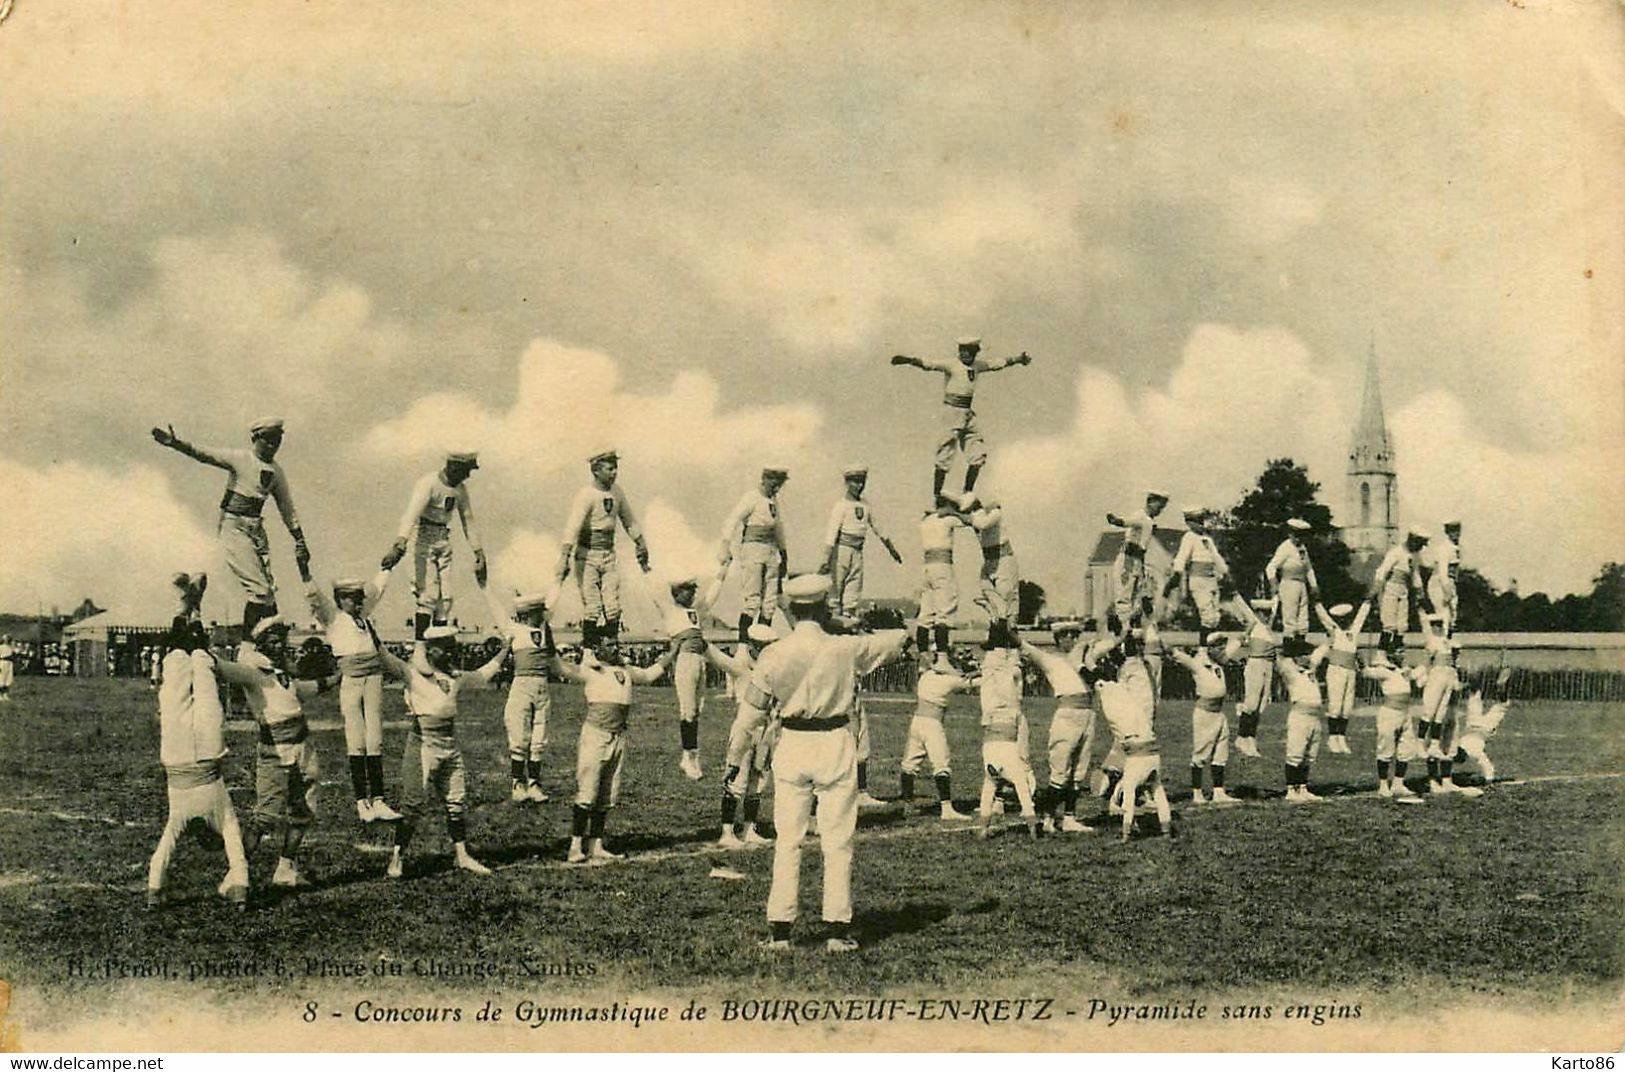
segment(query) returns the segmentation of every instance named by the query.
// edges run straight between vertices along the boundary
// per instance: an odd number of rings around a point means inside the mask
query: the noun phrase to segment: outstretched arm
[[[458,679],[462,687],[484,687],[498,674],[511,650],[511,638],[504,638],[504,642],[493,658],[475,670],[466,673]]]
[[[646,667],[626,667],[629,676],[633,683],[643,685],[652,684],[658,681],[674,658],[674,652],[668,648],[655,662]]]
[[[180,438],[171,425],[167,425],[163,428],[154,427],[151,431],[152,438],[161,445],[172,449],[197,461],[223,469],[233,469],[234,466],[227,451],[196,446]]]
[[[909,355],[897,354],[890,359],[890,363],[894,366],[910,366],[926,371],[941,371],[941,367],[937,363],[920,359]]]
[[[549,659],[549,666],[553,673],[562,679],[577,683],[584,683],[587,677],[578,666],[565,660],[554,654]]]
[[[974,365],[978,373],[989,373],[1003,370],[1010,367],[1030,365],[1033,359],[1024,351],[1018,355],[1001,359],[977,360]]]
[[[1340,629],[1335,619],[1331,616],[1322,603],[1316,602],[1313,608],[1318,620],[1329,635],[1335,636]]]
[[[1372,604],[1368,598],[1361,603],[1351,624],[1350,633],[1357,638],[1361,635],[1365,623],[1368,617]]]

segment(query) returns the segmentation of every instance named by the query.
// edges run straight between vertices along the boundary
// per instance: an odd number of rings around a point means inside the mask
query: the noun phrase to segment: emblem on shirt
[[[271,489],[274,478],[274,472],[268,467],[261,467],[259,474],[259,488],[262,493],[267,492]]]
[[[613,675],[618,685],[627,685],[627,678],[624,671],[618,669],[613,671]]]
[[[602,508],[606,515],[614,516],[615,503],[613,497],[609,496],[605,496],[602,500]]]
[[[452,510],[456,499],[452,496],[447,496],[442,499],[441,510],[448,511]]]
[[[776,502],[769,499],[767,504],[770,517],[777,519],[777,511]]]
[[[854,508],[854,515],[856,520],[860,521],[864,520],[864,509],[861,505]]]

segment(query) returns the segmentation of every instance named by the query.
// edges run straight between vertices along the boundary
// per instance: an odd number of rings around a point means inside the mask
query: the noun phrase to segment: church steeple
[[[1357,471],[1393,473],[1393,453],[1384,414],[1375,351],[1373,342],[1368,353],[1363,394],[1359,419],[1356,426],[1350,452],[1351,471]]]
[[[1398,539],[1397,482],[1393,444],[1386,426],[1374,341],[1368,352],[1360,413],[1354,429],[1349,455],[1347,498],[1343,515],[1342,537],[1353,553],[1355,576],[1375,568],[1376,562]]]

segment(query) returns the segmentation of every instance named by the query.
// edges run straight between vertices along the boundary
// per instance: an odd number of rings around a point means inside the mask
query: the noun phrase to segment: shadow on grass
[[[951,915],[953,910],[946,904],[931,902],[910,902],[893,908],[879,908],[860,911],[855,915],[852,926],[854,936],[865,946],[872,945],[891,937],[918,932],[941,923]]]

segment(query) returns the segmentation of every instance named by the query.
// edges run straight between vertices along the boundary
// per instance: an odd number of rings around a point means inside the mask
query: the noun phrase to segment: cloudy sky
[[[322,575],[360,571],[386,549],[414,477],[453,439],[484,451],[472,491],[501,585],[527,587],[546,576],[586,451],[607,439],[623,448],[623,486],[648,517],[657,568],[690,569],[708,559],[723,516],[767,457],[786,458],[793,564],[810,566],[845,461],[871,465],[871,498],[909,562],[871,561],[875,594],[912,592],[939,393],[936,377],[886,365],[892,352],[946,356],[958,334],[982,334],[994,356],[1028,350],[1035,364],[985,380],[977,405],[993,454],[984,489],[1007,503],[1022,568],[1068,607],[1103,511],[1134,506],[1148,481],[1168,485],[1179,503],[1230,504],[1272,455],[1303,459],[1338,508],[1365,356],[1373,345],[1381,366],[1407,521],[1466,520],[1466,562],[1526,590],[1582,591],[1603,560],[1625,558],[1625,284],[1625,20],[1616,4],[1347,5],[1163,4],[443,4],[411,13],[385,4],[87,3],[18,5],[0,31],[0,365],[1,609],[149,600],[170,569],[208,561],[220,478],[146,439],[155,422],[202,442],[234,445],[262,411],[288,417],[285,462]],[[295,577],[285,538],[272,530],[282,577]],[[237,615],[224,584],[210,612]],[[403,578],[388,613],[407,613]]]

